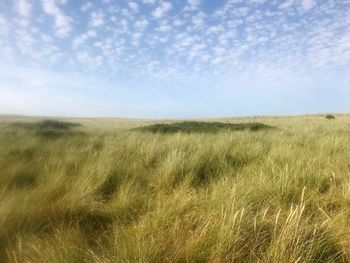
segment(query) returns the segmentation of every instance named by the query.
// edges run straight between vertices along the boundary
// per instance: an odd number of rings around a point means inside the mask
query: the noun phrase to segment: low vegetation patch
[[[47,119],[49,120],[44,120],[37,122],[29,122],[27,123],[23,122],[13,123],[12,125],[19,128],[22,128],[35,131],[37,135],[42,137],[49,138],[55,138],[60,137],[64,135],[71,135],[76,133],[78,132],[76,132],[70,131],[74,128],[82,126],[80,125],[82,124],[57,120],[53,120]],[[82,132],[77,133],[82,134]]]
[[[159,123],[146,126],[136,128],[136,130],[145,132],[160,133],[175,133],[179,132],[190,133],[215,133],[223,130],[236,131],[248,130],[253,131],[257,131],[265,129],[270,129],[274,127],[265,124],[253,122],[251,123],[233,123],[211,122],[183,121],[185,122],[165,123]]]
[[[335,119],[335,116],[330,114],[329,114],[324,117],[327,119]]]
[[[11,124],[14,126],[29,129],[47,130],[51,129],[52,131],[53,129],[58,130],[68,130],[75,127],[79,127],[82,125],[78,123],[67,122],[65,121],[46,119],[48,120],[44,120],[37,122],[18,122]]]

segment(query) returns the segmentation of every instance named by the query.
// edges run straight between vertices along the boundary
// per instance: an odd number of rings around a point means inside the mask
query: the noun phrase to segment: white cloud
[[[9,22],[0,14],[0,36],[6,36],[10,30],[11,27]]]
[[[27,30],[21,29],[16,29],[15,32],[17,34],[15,34],[17,41],[17,46],[21,53],[29,55],[33,55],[33,47],[32,49],[33,44],[37,42],[32,33],[28,32]]]
[[[165,32],[170,31],[172,27],[171,26],[168,22],[167,20],[162,20],[160,23],[160,25],[157,30],[161,32]]]
[[[105,21],[104,23],[104,18],[105,14],[100,10],[96,11],[93,11],[90,16],[90,24],[95,27],[98,27],[104,25]]]
[[[83,34],[74,38],[73,41],[72,45],[74,49],[76,49],[80,46],[84,44],[88,39],[93,38],[97,36],[96,32],[92,30],[90,30]]]
[[[316,0],[302,0],[302,5],[304,10],[307,11],[313,8],[316,4]]]
[[[67,64],[90,69],[102,68],[105,72],[115,72],[116,68],[139,75],[143,68],[152,68],[155,75],[158,71],[184,73],[192,72],[200,73],[200,69],[205,68],[214,72],[213,68],[228,74],[234,70],[253,70],[250,64],[292,68],[300,63],[310,67],[317,66],[343,64],[350,60],[348,38],[340,39],[340,35],[350,25],[347,10],[334,3],[314,0],[285,0],[277,1],[255,0],[227,0],[211,14],[202,8],[203,0],[182,0],[182,5],[174,6],[179,1],[161,0],[136,0],[126,1],[124,5],[115,0],[89,1],[76,5],[73,1],[61,0],[41,0],[44,12],[54,18],[54,33],[46,26],[47,18],[38,11],[34,25],[26,16],[38,10],[29,11],[25,3],[35,3],[28,0],[14,0],[17,13],[22,15],[11,18],[0,15],[0,55],[11,47],[11,54],[25,55],[29,59],[39,63],[67,61]],[[306,15],[302,10],[309,10],[318,4],[320,8],[315,12],[310,12]],[[67,36],[71,34],[69,38],[58,40],[54,36]],[[257,8],[263,2],[271,8]],[[63,10],[67,10],[73,14],[70,18]],[[76,32],[72,33],[73,29],[73,16]],[[14,31],[13,38],[8,34]],[[208,64],[203,66],[203,60]]]
[[[72,29],[71,24],[71,18],[65,15],[60,9],[57,5],[54,0],[42,0],[42,3],[44,11],[48,14],[54,17],[55,21],[56,35],[59,37],[64,37],[68,36],[68,35]]]
[[[158,19],[162,17],[168,12],[171,10],[172,6],[172,4],[168,2],[162,2],[152,13],[153,16]]]
[[[267,1],[265,0],[249,0],[250,3],[257,4],[261,4]]]
[[[183,20],[179,19],[175,19],[173,22],[174,25],[177,26],[181,26],[185,24],[186,22]]]
[[[295,0],[288,0],[284,1],[284,3],[280,4],[279,7],[281,9],[287,9],[291,7],[292,7],[292,4],[293,6]]]
[[[139,10],[139,5],[135,2],[129,2],[128,4],[131,9],[135,12],[138,12]]]
[[[235,9],[231,12],[236,16],[241,17],[247,16],[248,12],[249,14],[250,8],[246,7],[240,7]]]
[[[199,26],[203,25],[205,21],[204,20],[206,16],[205,13],[201,12],[199,12],[199,13],[192,17],[192,22],[195,26]]]
[[[135,21],[134,26],[136,30],[143,31],[149,24],[149,23],[147,19],[142,19]]]
[[[188,5],[185,8],[185,10],[189,10],[193,11],[198,9],[201,4],[201,0],[187,0]]]
[[[102,65],[104,58],[100,55],[95,56],[90,54],[90,53],[83,51],[81,52],[77,52],[76,56],[79,62],[81,63],[90,69],[95,69]]]
[[[153,4],[157,1],[155,0],[142,0],[143,3],[148,4]]]
[[[31,14],[32,5],[26,0],[18,0],[16,6],[17,11],[20,15],[25,17],[29,17]]]
[[[80,8],[80,10],[84,12],[87,11],[93,7],[93,6],[92,2],[85,2]]]

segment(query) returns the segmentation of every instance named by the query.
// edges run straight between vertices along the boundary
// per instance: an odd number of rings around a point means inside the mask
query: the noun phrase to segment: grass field
[[[39,119],[8,116],[0,118],[0,262],[232,262],[350,262],[350,115],[336,115],[336,119],[327,119],[323,116],[279,117],[223,119],[214,122],[237,123],[259,122],[274,127],[273,129],[243,130],[224,129],[213,132],[179,132],[163,133],[134,128],[156,122],[143,120],[101,119],[78,119],[64,120],[81,125],[58,126],[34,124]]]

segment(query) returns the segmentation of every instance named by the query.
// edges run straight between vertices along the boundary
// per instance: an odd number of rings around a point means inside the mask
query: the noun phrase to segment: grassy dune
[[[350,116],[343,115],[332,120],[319,116],[214,120],[234,123],[260,122],[277,128],[257,130],[223,130],[213,133],[164,133],[133,129],[153,122],[144,121],[79,119],[69,121],[82,124],[66,128],[33,126],[31,122],[39,120],[17,117],[14,121],[9,117],[0,119],[0,262],[230,262],[350,262]]]

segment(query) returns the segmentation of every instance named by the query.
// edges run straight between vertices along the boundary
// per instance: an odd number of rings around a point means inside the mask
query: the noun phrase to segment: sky
[[[287,115],[334,112],[350,113],[350,0],[125,0],[0,0],[0,114],[9,114],[100,117],[161,118],[221,117],[253,115]]]

